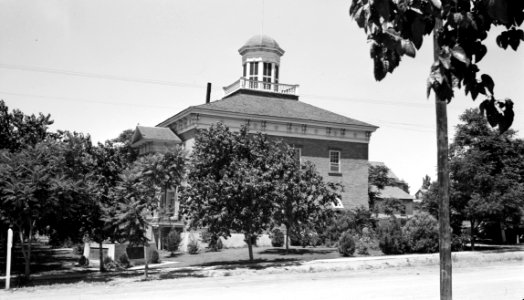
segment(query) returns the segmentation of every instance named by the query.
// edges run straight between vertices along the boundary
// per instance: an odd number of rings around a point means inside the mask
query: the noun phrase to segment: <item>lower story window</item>
[[[340,173],[340,151],[332,150],[329,151],[330,168],[330,172],[335,172]]]

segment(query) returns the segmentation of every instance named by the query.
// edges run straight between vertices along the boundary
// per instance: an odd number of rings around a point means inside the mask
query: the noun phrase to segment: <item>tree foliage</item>
[[[484,43],[492,26],[503,26],[504,30],[496,37],[497,44],[505,50],[509,45],[514,51],[524,39],[524,32],[518,28],[524,20],[524,2],[517,0],[419,0],[414,1],[402,0],[353,0],[349,12],[360,28],[364,29],[371,46],[370,55],[374,62],[374,74],[376,80],[381,80],[396,69],[404,55],[415,57],[417,51],[422,45],[424,35],[429,35],[438,23],[442,22],[442,26],[438,26],[438,58],[431,67],[427,87],[428,97],[432,89],[443,101],[450,101],[454,96],[454,88],[461,88],[475,100],[480,93],[489,97],[483,107],[494,116],[492,126],[498,125],[501,132],[509,128],[513,120],[513,102],[509,101],[501,102],[494,99],[494,80],[487,74],[478,75],[480,70],[478,64],[487,53],[487,48]]]
[[[54,141],[44,141],[37,144],[33,147],[24,148],[18,152],[12,153],[4,150],[0,154],[0,191],[1,201],[0,218],[5,222],[13,226],[19,237],[25,261],[25,276],[30,277],[31,242],[33,234],[51,229],[57,229],[57,219],[65,219],[72,215],[76,196],[80,195],[82,188],[82,182],[68,177],[61,171],[64,164],[63,155],[59,155],[62,145]]]
[[[516,139],[514,131],[510,130],[501,135],[489,128],[487,123],[480,114],[478,110],[467,110],[460,118],[463,123],[458,125],[454,140],[450,147],[450,161],[452,185],[455,191],[455,201],[464,218],[469,220],[478,225],[483,221],[490,220],[511,225],[519,222],[523,215],[524,199],[524,140]]]
[[[282,159],[285,152],[282,143],[271,141],[266,136],[259,133],[250,135],[246,126],[242,127],[239,132],[232,132],[220,122],[206,130],[200,131],[196,138],[194,147],[191,157],[191,170],[188,177],[188,188],[184,197],[183,209],[189,217],[191,227],[207,227],[210,233],[217,236],[230,237],[232,232],[243,233],[247,240],[250,259],[253,259],[252,248],[252,238],[268,230],[272,222],[273,200],[276,192],[275,180],[283,175],[281,167],[288,161]]]
[[[388,167],[384,165],[369,165],[368,174],[368,188],[369,204],[370,210],[377,212],[376,201],[380,198],[381,192],[386,186],[392,186],[400,188],[407,193],[409,193],[409,186],[404,180],[400,180],[389,175],[390,171]],[[387,210],[386,214],[392,213],[399,210],[403,206],[402,202],[397,199],[385,199],[385,209]]]
[[[275,205],[273,215],[273,220],[277,226],[284,224],[286,227],[288,237],[292,231],[308,231],[304,229],[312,229],[324,221],[325,214],[326,210],[337,204],[340,198],[339,192],[342,188],[341,184],[330,182],[324,182],[322,177],[316,170],[314,166],[311,162],[306,162],[301,166],[294,158],[292,149],[282,157],[289,163],[282,163],[281,174],[275,183],[277,190],[277,195],[274,200]],[[289,246],[288,239],[286,239],[286,250]]]
[[[39,142],[43,141],[50,134],[47,127],[53,124],[50,115],[44,115],[40,113],[38,116],[33,115],[25,115],[22,111],[15,109],[10,112],[8,107],[3,100],[0,100],[0,149],[6,149],[12,152],[15,152],[29,146],[34,146]]]
[[[450,146],[450,176],[451,180],[450,193],[450,201],[452,225],[458,231],[463,220],[471,221],[472,227],[472,242],[474,242],[476,231],[482,223],[489,222],[501,223],[508,227],[518,224],[523,217],[524,197],[524,143],[522,139],[515,138],[515,132],[511,130],[501,134],[491,129],[486,121],[477,109],[465,111],[460,117],[462,123],[458,125],[453,142]],[[432,215],[437,216],[438,196],[437,186],[433,182],[423,201],[423,205]]]

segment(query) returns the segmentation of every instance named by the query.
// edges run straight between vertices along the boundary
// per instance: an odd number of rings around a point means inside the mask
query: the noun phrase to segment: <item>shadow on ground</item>
[[[264,254],[285,255],[301,255],[322,254],[326,254],[334,252],[336,250],[330,249],[326,249],[304,248],[291,248],[287,250],[286,249],[276,248],[270,248],[259,253]]]

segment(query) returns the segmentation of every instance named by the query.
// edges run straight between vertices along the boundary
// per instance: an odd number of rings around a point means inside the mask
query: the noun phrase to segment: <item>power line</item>
[[[81,102],[99,104],[107,105],[124,106],[149,107],[147,108],[158,108],[177,109],[172,106],[165,106],[145,104],[127,103],[96,100],[92,100],[76,98],[65,97],[57,96],[50,96],[40,95],[21,93],[16,93],[10,92],[0,91],[0,94],[15,96],[47,99],[63,101],[68,101]]]
[[[188,88],[199,88],[204,89],[205,85],[190,83],[179,82],[171,81],[157,80],[128,77],[104,74],[91,73],[66,70],[49,68],[30,66],[14,65],[8,64],[4,64],[0,63],[0,68],[14,70],[47,73],[81,77],[98,79],[113,80],[128,82],[134,82],[136,83],[151,84],[169,86],[183,87]]]
[[[172,109],[178,109],[173,106],[168,106],[145,104],[128,103],[107,101],[97,100],[92,100],[77,98],[54,96],[41,95],[22,93],[16,93],[12,92],[0,91],[0,95],[7,95],[23,97],[36,98],[47,99],[70,102],[78,102],[98,104],[107,105],[122,106],[145,107],[149,108]],[[380,120],[376,120],[376,123],[389,124],[383,127],[388,127],[411,131],[422,132],[433,132],[433,130],[428,130],[432,128],[426,125],[411,123],[392,122],[388,121]]]

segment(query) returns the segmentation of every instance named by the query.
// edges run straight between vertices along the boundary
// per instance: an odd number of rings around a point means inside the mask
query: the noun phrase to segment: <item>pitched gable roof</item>
[[[172,143],[174,144],[181,143],[181,139],[172,131],[168,128],[160,127],[155,127],[137,126],[131,140],[131,144],[134,145],[142,141],[156,141]]]

